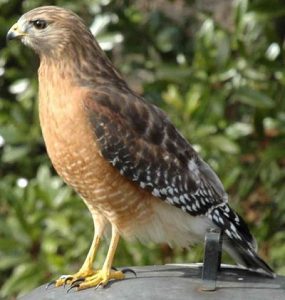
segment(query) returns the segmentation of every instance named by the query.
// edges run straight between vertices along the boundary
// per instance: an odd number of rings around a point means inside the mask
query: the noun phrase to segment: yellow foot
[[[86,270],[81,270],[76,273],[72,275],[64,275],[60,276],[57,280],[51,282],[48,286],[53,285],[53,283],[56,287],[63,286],[64,286],[68,284],[72,285],[75,282],[84,281],[85,279],[94,275],[98,272],[92,269],[88,269]]]
[[[101,269],[103,270],[98,270],[95,274],[91,276],[85,277],[84,281],[82,280],[73,281],[69,290],[75,288],[78,290],[81,290],[86,289],[91,287],[106,286],[110,280],[120,280],[125,278],[123,271],[111,270],[105,270]]]

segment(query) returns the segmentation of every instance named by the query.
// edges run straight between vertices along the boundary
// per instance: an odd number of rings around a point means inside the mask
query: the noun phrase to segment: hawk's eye
[[[35,28],[38,29],[42,29],[46,28],[48,24],[47,23],[46,21],[38,19],[39,20],[36,20],[32,22]]]

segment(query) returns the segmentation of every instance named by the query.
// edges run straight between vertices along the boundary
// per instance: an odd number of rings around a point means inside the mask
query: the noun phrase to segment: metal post
[[[217,273],[220,268],[221,261],[222,245],[222,233],[220,229],[210,229],[205,236],[205,241],[204,256],[202,274],[202,290],[207,291],[212,291],[216,290],[216,285]]]

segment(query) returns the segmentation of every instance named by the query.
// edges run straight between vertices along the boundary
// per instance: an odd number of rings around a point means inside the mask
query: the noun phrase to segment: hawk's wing
[[[200,158],[192,147],[179,133],[160,109],[145,101],[126,88],[124,90],[101,86],[96,89],[84,102],[87,113],[103,157],[107,160],[125,176],[132,181],[138,184],[141,188],[149,190],[153,195],[193,215],[205,214],[210,208],[220,203],[227,201],[227,197],[219,179],[212,169]]]

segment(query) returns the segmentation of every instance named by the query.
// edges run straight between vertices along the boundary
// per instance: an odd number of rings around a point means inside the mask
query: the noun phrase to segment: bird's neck
[[[116,70],[109,59],[94,39],[81,43],[70,43],[58,48],[48,55],[40,55],[41,62],[39,71],[50,72],[48,71],[56,72],[60,76],[61,80],[70,80],[75,84],[88,87],[108,82],[112,82],[112,84],[118,84],[122,85],[124,81],[121,76]]]

